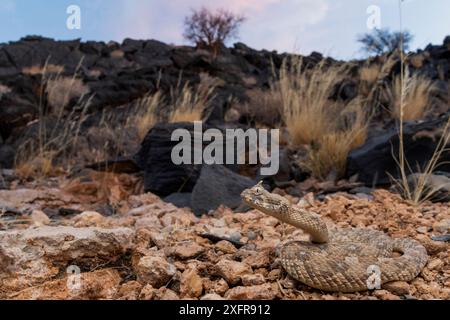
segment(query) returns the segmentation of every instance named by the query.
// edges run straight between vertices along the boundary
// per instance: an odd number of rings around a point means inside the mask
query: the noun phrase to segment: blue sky
[[[318,51],[337,58],[356,58],[360,56],[359,47],[356,41],[357,35],[368,31],[366,22],[369,17],[365,10],[371,5],[377,5],[380,9],[381,26],[397,30],[399,26],[398,0],[200,0],[0,0],[0,42],[14,41],[28,34],[37,34],[58,39],[109,40],[121,41],[127,37],[141,39],[157,39],[168,43],[181,44],[185,43],[182,37],[183,27],[183,18],[190,9],[205,6],[212,9],[223,8],[246,15],[247,20],[241,29],[239,40],[254,48],[303,53],[308,54],[312,51]],[[440,44],[445,36],[450,33],[450,0],[403,0],[403,26],[415,35],[412,48],[423,48],[429,43]],[[81,7],[81,30],[70,30],[66,29],[67,7],[74,4]]]

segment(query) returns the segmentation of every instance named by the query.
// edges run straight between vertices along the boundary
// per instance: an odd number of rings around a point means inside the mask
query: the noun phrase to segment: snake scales
[[[281,248],[280,253],[281,264],[288,274],[297,280],[311,287],[327,291],[352,292],[374,289],[380,285],[392,281],[410,281],[418,275],[427,262],[428,258],[426,250],[420,243],[411,239],[393,239],[382,232],[368,229],[348,229],[333,231],[329,231],[326,225],[319,216],[305,210],[293,208],[287,199],[264,190],[261,181],[259,184],[242,192],[241,196],[244,202],[250,206],[293,226],[300,228],[311,235],[311,242],[294,241],[286,244]],[[393,256],[394,251],[400,253],[397,257]]]

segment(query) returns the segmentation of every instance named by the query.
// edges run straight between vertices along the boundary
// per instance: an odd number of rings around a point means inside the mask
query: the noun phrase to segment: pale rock
[[[203,285],[202,278],[198,274],[196,269],[186,269],[183,273],[181,277],[180,284],[180,293],[181,297],[191,297],[195,298],[200,297],[203,291]]]
[[[425,234],[428,232],[428,228],[425,226],[421,226],[417,228],[416,229],[416,230],[418,233]]]
[[[154,287],[149,284],[146,284],[142,289],[139,295],[139,300],[154,300],[155,297],[157,292],[157,289],[153,288]]]
[[[226,280],[228,284],[233,285],[237,284],[241,279],[244,274],[252,273],[252,270],[250,266],[244,263],[239,262],[230,260],[220,260],[215,266],[216,271],[218,275],[219,275]]]
[[[147,215],[137,219],[134,226],[136,230],[143,229],[154,230],[158,230],[162,228],[160,221],[157,216],[151,215]]]
[[[180,299],[176,293],[173,290],[163,287],[156,292],[154,299],[157,300],[178,300]]]
[[[117,293],[116,299],[123,300],[137,300],[139,297],[140,292],[142,288],[142,286],[139,282],[135,281],[130,281],[121,285]]]
[[[232,254],[236,252],[237,252],[237,250],[235,246],[231,243],[229,241],[224,240],[217,242],[215,245],[216,250],[220,251],[227,254]]]
[[[133,231],[127,228],[105,229],[96,228],[50,227],[46,226],[38,228],[0,232],[0,279],[4,278],[2,285],[4,290],[17,291],[40,283],[55,276],[61,272],[65,272],[69,263],[75,264],[79,263],[86,267],[94,268],[100,264],[117,260],[132,246]]]
[[[265,279],[263,275],[261,274],[246,274],[241,277],[243,285],[246,286],[251,286],[260,285],[265,283]]]
[[[269,248],[269,250],[265,250],[259,251],[250,255],[241,261],[247,264],[253,268],[260,268],[267,267],[271,264],[270,255],[269,257],[270,250]]]
[[[215,280],[214,281],[207,278],[208,279],[204,279],[204,283],[203,283],[205,290],[206,293],[214,293],[223,296],[229,288],[229,286],[227,282],[223,279]]]
[[[41,227],[50,224],[51,220],[50,219],[43,211],[39,210],[33,210],[30,217],[33,222],[34,226],[39,227]]]
[[[143,284],[150,284],[153,288],[158,288],[167,284],[172,278],[176,272],[176,267],[163,258],[158,256],[146,256],[142,257],[136,267],[136,271],[137,277],[139,282]]]
[[[278,293],[278,289],[276,289],[276,285],[274,286],[270,284],[263,284],[258,286],[242,287],[243,286],[233,288],[227,291],[225,298],[232,300],[271,300],[275,299]]]
[[[427,265],[427,268],[431,270],[433,270],[437,269],[438,270],[442,268],[444,264],[444,262],[440,259],[434,259],[430,261],[429,261]]]
[[[69,300],[90,299],[94,300],[99,299],[113,299],[117,293],[120,284],[121,278],[117,270],[111,269],[104,269],[87,273],[81,273],[80,276],[79,286],[75,281],[73,286],[67,286],[70,280],[66,277],[58,280],[49,281],[37,286],[25,289],[17,293],[10,295],[8,299],[27,300]]]
[[[401,299],[397,296],[393,294],[386,290],[375,290],[373,293],[373,295],[379,299],[384,300],[399,300]]]
[[[100,213],[92,211],[87,211],[78,215],[73,218],[74,226],[78,228],[89,227],[96,227],[101,226],[101,224],[105,221],[105,217],[100,214]]]
[[[187,241],[189,242],[184,242],[178,243],[175,245],[171,247],[167,248],[167,255],[174,256],[184,260],[186,259],[195,258],[202,254],[205,250],[206,249],[193,241]]]
[[[205,301],[212,301],[225,300],[224,298],[219,295],[214,293],[209,293],[211,294],[207,294],[201,297],[200,300]]]
[[[433,230],[439,233],[445,233],[450,232],[450,219],[442,219],[442,220],[433,224]]]

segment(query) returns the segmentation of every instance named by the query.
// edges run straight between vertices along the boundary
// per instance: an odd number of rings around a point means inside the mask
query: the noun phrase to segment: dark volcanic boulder
[[[139,151],[136,155],[134,159],[136,163],[144,172],[144,188],[146,192],[151,192],[163,197],[179,192],[185,193],[189,193],[193,190],[201,171],[203,164],[182,164],[178,165],[174,164],[171,157],[173,148],[178,145],[181,141],[171,141],[172,132],[177,129],[183,129],[187,130],[192,138],[191,151],[191,160],[193,160],[194,144],[194,123],[179,123],[165,124],[161,123],[156,125],[149,131],[144,140]],[[224,132],[224,128],[211,126],[203,123],[202,128],[203,134],[205,130],[215,128]],[[236,171],[239,169],[239,165],[225,165],[229,170]],[[202,141],[203,150],[210,142]],[[235,161],[238,156],[235,148]],[[224,162],[225,164],[226,156],[226,152],[224,152]]]
[[[223,205],[233,209],[237,208],[241,203],[240,195],[243,190],[253,186],[257,182],[249,178],[242,176],[220,165],[204,165],[199,178],[192,193],[192,208],[195,214],[204,214],[216,209],[221,205]]]
[[[191,206],[191,200],[192,194],[190,193],[174,193],[164,198],[164,202],[171,203],[180,208],[190,208]]]
[[[194,165],[186,164],[178,165],[174,164],[171,158],[172,150],[179,142],[177,141],[171,141],[171,137],[174,130],[179,129],[186,129],[192,133],[194,129],[193,123],[176,123],[172,124],[157,124],[148,133],[143,142],[140,150],[135,157],[136,162],[140,168],[144,169],[144,188],[146,192],[151,192],[161,196],[167,196],[176,192],[191,192],[193,189],[199,175],[201,169],[201,165]]]
[[[399,133],[398,128],[394,128],[383,134],[373,136],[361,147],[351,152],[347,161],[347,176],[350,177],[357,174],[359,180],[369,186],[376,185],[385,185],[391,183],[389,174],[395,178],[399,178],[399,169],[395,159],[398,159],[399,143]],[[445,124],[448,119],[449,114],[435,120],[419,123],[404,124],[404,141],[405,157],[409,164],[411,170],[423,170],[427,163],[433,155],[442,133],[441,129]],[[450,171],[450,165],[446,161],[450,160],[448,152],[443,154],[439,162],[443,164],[438,169],[442,171]]]

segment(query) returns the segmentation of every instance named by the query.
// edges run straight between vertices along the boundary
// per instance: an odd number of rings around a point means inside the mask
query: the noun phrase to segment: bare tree
[[[359,36],[357,40],[362,44],[362,50],[368,54],[372,54],[379,55],[386,53],[391,53],[397,49],[402,45],[405,51],[409,50],[409,46],[413,38],[413,37],[408,31],[400,32],[392,32],[388,29],[376,29],[371,33],[367,33],[363,35]]]
[[[223,46],[227,40],[237,37],[238,30],[241,24],[245,21],[245,17],[222,9],[212,12],[203,7],[199,10],[193,10],[191,15],[185,18],[185,28],[184,37],[195,44],[200,47],[204,47],[212,51],[215,57],[219,53],[221,46]]]

